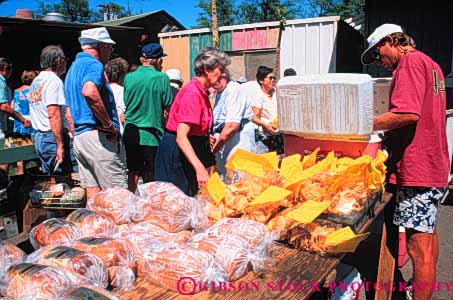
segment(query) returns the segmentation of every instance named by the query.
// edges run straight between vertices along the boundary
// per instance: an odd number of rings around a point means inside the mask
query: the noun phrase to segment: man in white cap
[[[183,81],[180,70],[178,69],[168,69],[166,72],[166,73],[170,80],[170,83],[173,96],[173,99],[175,99],[176,95],[181,87],[182,87],[184,81]]]
[[[390,93],[390,111],[374,118],[374,130],[387,130],[385,145],[390,154],[387,162],[389,182],[397,187],[397,201],[394,208],[393,223],[406,228],[407,248],[414,267],[413,299],[422,300],[431,299],[433,285],[436,280],[436,267],[439,251],[436,224],[438,204],[446,189],[449,171],[449,160],[447,147],[445,118],[446,98],[444,77],[438,64],[425,54],[417,50],[414,40],[404,32],[400,26],[392,24],[384,24],[376,29],[368,38],[369,47],[361,56],[363,64],[377,63],[394,72]],[[420,288],[426,283],[428,288]]]
[[[104,64],[107,63],[115,43],[110,37],[105,27],[83,30],[79,39],[83,52],[78,53],[68,72],[65,82],[65,96],[73,117],[75,132],[74,145],[75,155],[78,163],[81,181],[86,186],[88,199],[100,190],[115,186],[127,188],[127,177],[125,164],[120,154],[119,121],[113,94],[104,74]]]

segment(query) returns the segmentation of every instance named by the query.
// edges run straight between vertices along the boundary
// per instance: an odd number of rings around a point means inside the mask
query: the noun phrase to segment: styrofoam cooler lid
[[[329,73],[327,74],[314,74],[297,76],[293,76],[283,77],[277,84],[278,87],[281,87],[289,85],[312,84],[363,84],[372,81],[372,77],[367,74],[341,73]]]

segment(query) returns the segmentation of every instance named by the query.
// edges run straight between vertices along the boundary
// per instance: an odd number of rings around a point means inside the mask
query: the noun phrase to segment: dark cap
[[[143,57],[147,58],[156,59],[166,56],[168,55],[164,53],[162,46],[158,43],[151,43],[142,47],[142,53]]]

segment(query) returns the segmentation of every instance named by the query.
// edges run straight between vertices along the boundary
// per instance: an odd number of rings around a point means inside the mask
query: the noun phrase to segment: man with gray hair
[[[100,190],[115,186],[127,188],[127,178],[125,164],[120,153],[121,148],[119,137],[119,121],[113,94],[104,74],[104,68],[103,64],[107,63],[112,52],[112,48],[115,43],[110,37],[105,27],[83,30],[79,39],[83,52],[77,54],[76,59],[71,66],[66,77],[65,88],[65,95],[73,117],[75,129],[74,147],[82,183],[86,186],[88,199]]]
[[[216,140],[213,147],[213,151],[216,155],[216,170],[221,176],[225,175],[226,171],[224,167],[229,157],[235,152],[237,144],[239,143],[239,134],[237,134],[242,128],[244,118],[243,117],[244,107],[243,103],[239,97],[239,93],[240,84],[234,81],[230,80],[230,75],[228,71],[224,74],[214,87],[217,93],[213,110],[213,129]]]
[[[30,115],[33,128],[37,131],[35,135],[35,148],[41,163],[43,173],[48,174],[57,174],[66,175],[70,174],[73,169],[76,170],[77,164],[73,157],[72,142],[72,138],[74,134],[74,128],[70,112],[66,105],[63,82],[60,78],[66,71],[66,59],[63,50],[57,46],[51,45],[44,48],[41,53],[40,59],[41,71],[39,75],[33,80],[28,97],[30,110]]]

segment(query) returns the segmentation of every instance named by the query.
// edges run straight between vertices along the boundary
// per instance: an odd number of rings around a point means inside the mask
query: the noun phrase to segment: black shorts
[[[140,145],[139,136],[137,127],[127,126],[124,132],[123,139],[126,152],[127,167],[129,171],[141,171],[154,172],[154,161],[158,146],[154,146]]]

